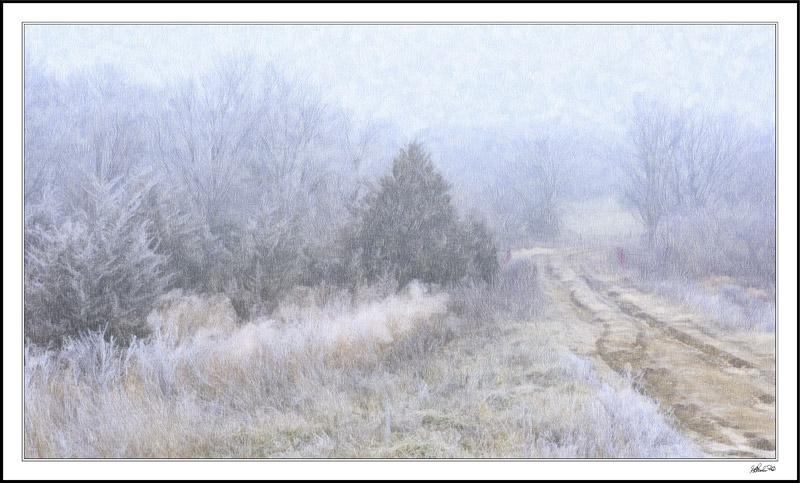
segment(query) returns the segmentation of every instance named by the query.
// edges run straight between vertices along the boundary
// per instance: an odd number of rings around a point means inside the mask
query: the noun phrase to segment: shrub
[[[220,258],[226,266],[221,267],[224,291],[230,297],[238,316],[244,319],[250,318],[253,314],[266,312],[276,304],[279,298],[295,285],[302,281],[305,271],[307,260],[295,226],[291,221],[287,222],[279,221],[261,214],[247,228],[238,233],[230,255]]]
[[[647,255],[639,268],[646,273],[699,280],[711,276],[730,276],[750,285],[766,288],[775,287],[775,243],[774,218],[755,209],[738,208],[729,210],[699,210],[689,215],[674,215],[667,218],[655,233],[652,242],[642,247]]]
[[[463,230],[464,235],[463,244],[468,255],[467,268],[467,274],[469,278],[489,282],[493,282],[498,269],[497,256],[497,249],[494,238],[485,223],[481,220],[473,216],[464,223]]]

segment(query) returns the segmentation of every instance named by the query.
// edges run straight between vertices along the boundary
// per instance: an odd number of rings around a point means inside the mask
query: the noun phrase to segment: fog
[[[408,137],[421,130],[448,127],[495,127],[525,129],[529,123],[563,121],[599,132],[625,123],[618,111],[638,97],[655,97],[685,106],[710,104],[721,110],[734,110],[764,126],[774,120],[775,52],[774,25],[440,25],[157,25],[137,26],[115,25],[26,25],[26,50],[61,77],[105,62],[119,67],[134,81],[161,87],[176,77],[192,77],[211,70],[219,57],[246,55],[258,64],[273,62],[322,90],[325,99],[364,115],[395,121]]]
[[[636,254],[638,275],[698,280],[716,276],[736,277],[744,284],[774,290],[775,261],[774,26],[757,25],[25,25],[25,236],[29,335],[41,329],[40,342],[57,342],[61,336],[115,320],[140,326],[154,299],[168,289],[228,294],[242,318],[271,311],[292,288],[330,284],[352,288],[388,277],[404,286],[413,279],[444,284],[474,279],[495,280],[495,252],[535,247],[622,246]],[[120,328],[126,336],[144,332]]]
[[[601,299],[629,319],[652,323],[655,304],[631,311],[633,297],[619,299],[623,286],[665,297],[662,307],[692,307],[703,329],[771,337],[775,329],[775,25],[46,25],[26,24],[24,70],[25,332],[31,393],[49,394],[50,363],[79,365],[103,391],[127,380],[130,368],[167,408],[179,397],[201,417],[227,407],[238,425],[242,409],[259,407],[262,396],[286,412],[298,398],[288,381],[293,376],[316,388],[323,372],[341,385],[347,371],[392,370],[413,359],[419,363],[453,341],[487,339],[495,325],[534,321],[601,320],[591,303],[603,282],[610,285]],[[577,457],[711,454],[702,441],[687,442],[658,416],[652,439],[610,440],[605,427],[588,425],[597,433],[538,439],[527,415],[514,450],[480,446],[459,454]],[[630,369],[597,349],[626,389],[614,389],[546,329],[536,328],[563,356],[547,356],[569,378],[583,379],[605,401],[625,400],[629,429],[637,414],[655,414],[659,403],[634,392]],[[27,450],[36,455],[154,455],[144,446],[85,447],[77,419],[62,446],[31,419],[26,424]],[[266,377],[241,399],[218,395],[220,381],[246,366]],[[392,426],[388,401],[368,410],[384,414],[383,449],[405,456],[390,444],[400,422]],[[315,439],[300,455],[337,455],[328,444]],[[248,339],[252,357],[223,364]],[[420,371],[394,377],[428,387]],[[171,446],[168,455],[215,455],[206,448],[185,453]],[[125,430],[123,425],[107,428],[107,445]],[[189,417],[173,436],[179,441],[194,424]],[[234,444],[224,455],[242,454]],[[356,411],[342,403],[347,418]]]

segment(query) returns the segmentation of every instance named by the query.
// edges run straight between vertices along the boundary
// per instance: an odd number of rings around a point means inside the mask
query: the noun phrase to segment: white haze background
[[[124,35],[111,35],[108,27],[73,26],[52,37],[29,28],[28,46],[44,58],[48,67],[64,75],[99,62],[121,62],[136,79],[157,84],[163,78],[205,66],[216,53],[246,50],[263,59],[283,58],[282,64],[304,74],[309,81],[319,83],[341,105],[394,120],[410,134],[439,125],[517,124],[532,119],[590,120],[614,112],[637,92],[646,96],[656,92],[689,105],[702,100],[750,114],[758,125],[770,125],[775,117],[772,26],[722,28],[712,36],[693,34],[691,26],[660,27],[663,32],[642,43],[644,32],[660,29],[653,26],[627,27],[629,32],[610,35],[599,42],[562,34],[557,42],[540,39],[495,38],[482,27],[461,27],[479,32],[472,37],[443,35],[428,54],[420,56],[416,44],[403,45],[390,35],[371,38],[352,28],[338,27],[338,35],[326,36],[318,26],[316,37],[298,33],[299,27],[281,26],[282,33],[246,42],[232,32],[209,34],[208,27],[198,27],[191,36],[166,35],[149,38],[138,30],[148,27],[124,27]],[[795,290],[796,216],[796,159],[795,114],[780,124],[784,133],[779,172],[780,193],[781,241],[780,275],[783,291],[781,320],[796,320],[796,302],[786,300]],[[783,21],[782,63],[781,116],[794,111],[796,87],[796,5],[792,16]],[[4,406],[4,442],[4,463],[12,463],[17,476],[38,473],[42,468],[20,470],[15,442],[18,438],[17,426],[7,415],[21,413],[13,397]],[[6,68],[11,65],[4,90],[17,90],[11,96],[19,96],[19,48],[19,25],[6,18],[6,34]],[[451,467],[454,475],[530,475],[534,469],[501,463],[480,466],[455,463]],[[714,6],[709,16],[731,20],[771,20],[768,7],[737,6]],[[781,344],[781,394],[795,394],[796,346]],[[576,474],[642,475],[648,463],[610,465],[587,463]],[[19,217],[18,167],[5,165],[6,212]],[[16,337],[12,334],[4,387],[16,390],[19,372]],[[718,477],[721,464],[702,465],[675,465],[659,468],[660,474],[701,474],[705,469]],[[792,440],[793,410],[780,412],[781,437]],[[192,475],[231,474],[229,466],[209,462]],[[11,235],[4,238],[4,259],[22,267]],[[356,463],[339,462],[335,470],[355,474],[365,470]],[[362,63],[372,66],[369,79],[340,61],[346,59],[352,65]],[[6,121],[19,119],[19,101],[6,104]],[[76,471],[119,471],[77,462],[70,467]],[[504,49],[481,53],[487,40],[503,43]],[[796,341],[796,327],[784,325],[782,339]],[[79,28],[96,30],[88,43],[77,38]],[[471,72],[468,82],[456,85],[454,72]],[[787,458],[795,449],[783,445],[784,468],[795,467]],[[284,475],[297,469],[270,465],[270,472]],[[742,462],[726,474],[745,474],[749,463]],[[17,139],[12,123],[7,122],[6,141]],[[414,94],[423,88],[432,95],[422,103]],[[519,101],[497,106],[497,94]],[[6,271],[6,280],[20,280],[15,271]],[[3,311],[8,321],[20,319],[7,309]],[[5,291],[5,298],[20,300],[15,291]],[[566,17],[574,7],[565,5],[560,11]],[[648,20],[658,21],[659,13],[650,11]],[[686,19],[699,12],[684,8]],[[41,10],[24,20],[36,20]],[[311,37],[326,40],[306,44]],[[539,15],[524,21],[546,20]],[[418,25],[392,28],[419,29]],[[186,56],[187,47],[198,55]],[[609,121],[607,130],[619,128]],[[586,26],[587,31],[606,27]],[[48,7],[48,15],[60,10]],[[610,46],[624,47],[614,53]],[[222,17],[206,14],[207,19]]]
[[[161,86],[169,79],[210,70],[214,61],[224,55],[250,55],[260,66],[270,60],[320,88],[332,101],[358,112],[393,120],[411,135],[424,128],[504,125],[511,128],[535,121],[567,121],[573,124],[604,122],[610,130],[619,125],[607,122],[637,96],[652,97],[690,107],[702,104],[745,113],[762,126],[774,121],[775,52],[774,25],[502,25],[273,25],[267,28],[255,25],[31,25],[26,26],[26,48],[47,66],[63,75],[106,62],[122,68],[135,80]]]

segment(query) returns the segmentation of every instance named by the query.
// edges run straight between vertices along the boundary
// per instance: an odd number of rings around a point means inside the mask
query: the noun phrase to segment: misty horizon
[[[24,458],[274,458],[771,459],[777,454],[776,411],[776,24],[602,25],[269,25],[79,25],[24,24]]]
[[[216,61],[229,57],[258,65],[274,64],[282,71],[321,93],[324,100],[361,115],[365,113],[377,120],[395,122],[407,138],[427,129],[490,126],[515,130],[519,124],[558,123],[599,133],[624,124],[624,114],[637,98],[657,98],[664,102],[690,108],[711,106],[722,112],[735,112],[766,128],[775,121],[775,34],[774,25],[260,25],[27,25],[25,29],[26,53],[63,79],[105,62],[120,70],[131,82],[158,87],[212,72]]]

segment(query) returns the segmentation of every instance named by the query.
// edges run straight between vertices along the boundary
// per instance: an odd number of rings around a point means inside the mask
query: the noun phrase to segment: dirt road
[[[711,457],[730,458],[775,457],[775,370],[774,333],[736,333],[719,329],[707,315],[640,288],[613,262],[612,249],[577,250],[521,250],[515,256],[533,259],[539,268],[542,285],[563,321],[563,340],[574,353],[592,358],[604,370],[632,374],[636,389],[657,401],[663,412],[672,414],[678,430],[693,440]]]

